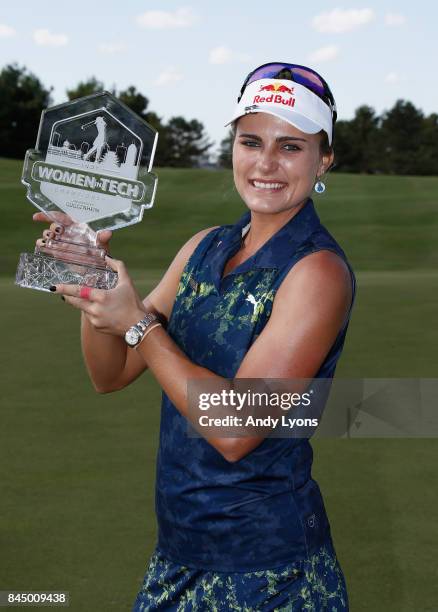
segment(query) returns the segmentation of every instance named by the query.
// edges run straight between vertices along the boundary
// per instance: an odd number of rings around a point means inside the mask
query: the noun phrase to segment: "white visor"
[[[321,98],[301,84],[288,80],[267,78],[254,81],[248,85],[235,109],[232,119],[224,125],[228,126],[240,117],[250,113],[264,112],[281,118],[305,133],[314,134],[323,129],[327,134],[329,143],[332,144],[332,113],[330,108]]]

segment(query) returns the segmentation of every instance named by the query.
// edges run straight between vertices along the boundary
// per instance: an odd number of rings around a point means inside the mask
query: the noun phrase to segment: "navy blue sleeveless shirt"
[[[187,422],[163,391],[162,398],[159,446],[157,460],[155,505],[158,527],[157,551],[172,561],[190,567],[227,572],[246,572],[273,568],[306,558],[331,539],[330,528],[319,487],[311,475],[313,452],[308,439],[275,438],[269,437],[237,462],[229,462],[204,438],[187,436]],[[240,249],[242,232],[250,222],[250,211],[246,212],[235,225],[224,225],[209,232],[201,241],[185,265],[168,325],[167,332],[191,361],[225,378],[233,378],[245,355],[264,327],[270,315],[277,289],[294,264],[310,253],[324,249],[334,251],[347,263],[351,275],[353,295],[348,315],[315,378],[332,378],[342,350],[356,292],[356,279],[344,252],[321,222],[309,197],[303,207],[254,254],[221,279],[227,261]],[[246,298],[249,292],[255,298],[256,306]]]

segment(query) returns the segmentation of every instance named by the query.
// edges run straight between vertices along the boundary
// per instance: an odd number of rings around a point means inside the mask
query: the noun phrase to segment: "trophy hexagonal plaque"
[[[152,207],[158,179],[151,171],[158,135],[156,130],[111,94],[105,91],[46,109],[42,114],[35,148],[26,152],[22,180],[27,189],[27,199],[55,222],[64,227],[61,236],[46,240],[44,247],[36,247],[34,253],[21,253],[15,283],[21,287],[48,291],[50,286],[60,283],[77,284],[109,290],[117,284],[117,274],[105,264],[105,250],[98,247],[98,231],[119,229],[141,221],[144,210]]]

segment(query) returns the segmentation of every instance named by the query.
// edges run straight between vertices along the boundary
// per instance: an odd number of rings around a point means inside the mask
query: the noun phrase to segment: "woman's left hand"
[[[87,299],[80,297],[81,285],[56,284],[56,292],[64,296],[65,301],[84,312],[92,325],[100,332],[120,336],[124,336],[127,330],[145,316],[146,311],[123,262],[112,258],[106,257],[107,264],[118,273],[118,284],[114,289],[106,290],[92,288]]]

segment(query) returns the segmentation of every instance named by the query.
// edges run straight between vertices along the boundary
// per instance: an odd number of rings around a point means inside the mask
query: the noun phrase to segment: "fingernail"
[[[44,244],[46,243],[46,239],[42,239],[41,241],[43,245]]]
[[[61,300],[64,301],[65,301],[65,297],[63,296],[61,296]]]
[[[62,231],[62,227],[61,226],[57,226],[54,230],[56,233],[60,233]]]
[[[49,289],[51,292],[55,292],[56,291],[56,287],[57,286],[53,285],[49,287]]]

